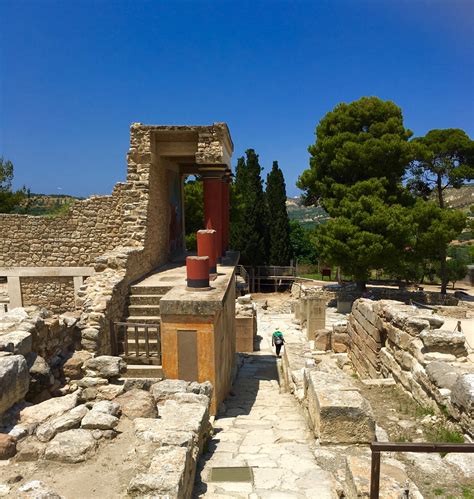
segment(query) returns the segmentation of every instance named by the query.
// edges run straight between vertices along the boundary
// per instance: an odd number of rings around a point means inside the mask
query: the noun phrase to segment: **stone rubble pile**
[[[350,358],[361,377],[380,378],[391,377],[421,405],[435,409],[439,406],[446,409],[449,415],[459,422],[467,433],[474,437],[474,354],[468,352],[463,332],[442,329],[444,321],[430,310],[420,310],[413,306],[389,300],[374,301],[366,299],[359,299],[354,303],[348,326],[351,343]]]
[[[16,422],[7,433],[0,433],[0,459],[10,459],[13,465],[20,462],[42,460],[63,463],[78,463],[91,459],[100,449],[101,441],[115,438],[122,430],[121,422],[123,418],[132,421],[132,434],[137,446],[146,448],[136,466],[138,472],[130,481],[127,492],[132,497],[165,497],[175,498],[190,497],[193,486],[197,459],[210,432],[209,411],[213,387],[209,382],[201,383],[178,380],[163,380],[151,385],[149,391],[135,388],[119,393],[111,400],[84,401],[83,394],[88,388],[78,387],[73,393],[47,400],[39,404],[24,407],[15,417]],[[119,358],[104,356],[85,360],[81,368],[86,378],[110,381],[116,380],[123,370]],[[10,490],[12,486],[0,483],[0,487]],[[46,489],[44,484],[36,485],[41,488]],[[17,484],[23,488],[29,484]]]
[[[13,309],[0,317],[0,418],[14,404],[21,401],[26,397],[28,401],[40,402],[50,397],[59,395],[64,380],[62,366],[73,350],[78,344],[79,332],[76,326],[78,319],[77,314],[68,313],[58,316],[52,316],[46,310],[35,307]]]

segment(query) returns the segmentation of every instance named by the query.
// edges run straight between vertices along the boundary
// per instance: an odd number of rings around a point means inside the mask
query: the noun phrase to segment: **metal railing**
[[[426,452],[430,453],[437,452],[448,453],[452,452],[461,453],[474,453],[474,444],[427,443],[400,443],[378,442],[373,442],[370,446],[372,453],[371,466],[370,499],[379,499],[380,479],[380,465],[382,452]]]
[[[114,322],[113,326],[115,342],[118,355],[122,356],[126,359],[139,361],[149,363],[161,364],[161,345],[160,324],[120,322]]]

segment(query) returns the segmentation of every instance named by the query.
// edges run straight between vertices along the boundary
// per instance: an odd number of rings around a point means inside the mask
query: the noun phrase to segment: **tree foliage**
[[[309,169],[304,171],[298,181],[298,187],[304,190],[306,201],[311,204],[321,200],[325,209],[327,200],[336,197],[335,189],[339,188],[339,195],[343,192],[339,187],[352,185],[357,182],[374,178],[386,178],[389,190],[395,191],[405,171],[406,166],[412,158],[412,149],[408,141],[413,133],[404,127],[401,109],[390,101],[383,101],[376,97],[365,97],[349,104],[341,103],[323,117],[316,129],[316,142],[307,149],[311,155]]]
[[[11,213],[17,211],[21,211],[21,203],[28,197],[29,191],[24,187],[16,192],[12,191],[12,182],[14,174],[14,168],[13,164],[10,160],[6,160],[2,157],[0,157],[0,213]]]
[[[264,195],[261,176],[262,169],[259,163],[258,156],[253,149],[247,149],[246,158],[242,157],[238,159],[238,163],[236,168],[234,202],[238,205],[238,209],[234,211],[234,217],[231,221],[232,228],[231,233],[231,243],[233,248],[240,251],[242,265],[263,265],[267,262],[266,239],[266,225],[265,220],[266,212]]]
[[[289,224],[290,228],[290,237],[291,251],[294,258],[301,263],[315,263],[318,257],[313,239],[313,231],[304,227],[301,223],[296,220],[290,220]]]
[[[290,261],[291,255],[290,230],[289,221],[286,205],[286,188],[283,174],[276,161],[274,161],[271,172],[267,176],[266,188],[267,218],[268,240],[268,263],[271,265],[288,265]]]
[[[466,182],[474,179],[474,143],[464,131],[459,129],[437,129],[429,131],[424,137],[415,138],[412,142],[416,155],[410,166],[408,185],[415,193],[425,197],[434,191],[440,208],[444,208],[445,204],[443,194],[446,188],[450,187],[459,188]]]

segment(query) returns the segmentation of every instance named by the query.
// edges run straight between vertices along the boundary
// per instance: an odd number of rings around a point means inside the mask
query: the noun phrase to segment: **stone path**
[[[234,386],[235,396],[227,399],[225,412],[216,419],[214,438],[209,442],[208,451],[201,458],[198,468],[194,496],[213,499],[234,497],[254,499],[261,498],[316,498],[321,499],[337,497],[334,482],[330,474],[319,467],[314,458],[313,451],[314,439],[293,396],[279,388],[277,360],[272,351],[270,336],[275,327],[269,317],[259,316],[259,335],[263,337],[260,346],[261,350],[250,355],[246,358]],[[211,467],[224,467],[250,466],[253,470],[253,482],[208,482]]]

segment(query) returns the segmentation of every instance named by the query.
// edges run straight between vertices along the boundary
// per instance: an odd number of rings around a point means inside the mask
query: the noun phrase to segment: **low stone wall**
[[[289,388],[295,395],[305,410],[309,424],[321,444],[367,444],[375,440],[375,421],[370,405],[361,395],[349,376],[342,371],[330,354],[322,359],[316,364],[308,344],[286,343],[283,357],[283,370],[286,382]]]
[[[252,301],[251,295],[245,295],[237,298],[236,303],[236,352],[254,352],[254,342],[257,332],[257,312],[255,304]]]
[[[389,300],[374,301],[366,299],[359,299],[354,303],[349,320],[348,329],[351,339],[350,358],[355,368],[362,377],[376,378],[391,377],[422,406],[436,408],[440,407],[461,424],[466,432],[474,437],[474,356],[467,351],[464,335],[458,331],[442,330],[444,320],[429,310],[422,310],[412,306]]]
[[[28,309],[18,308],[0,316],[0,416],[14,404],[24,399],[34,401],[40,401],[58,394],[63,380],[62,366],[79,342],[79,332],[76,326],[78,319],[77,315],[70,313],[59,316],[52,316],[45,311],[32,307]]]

